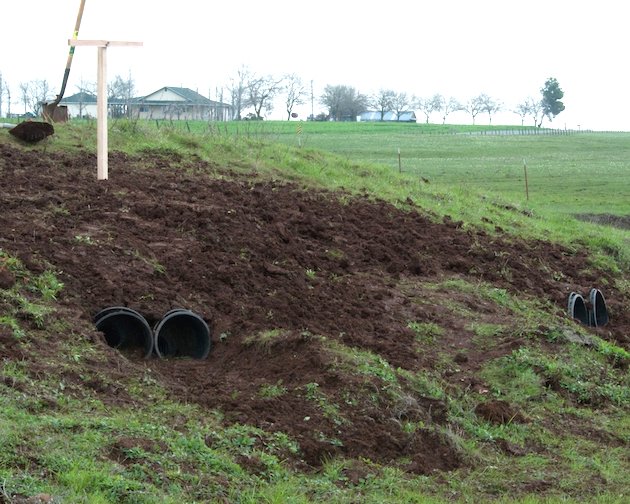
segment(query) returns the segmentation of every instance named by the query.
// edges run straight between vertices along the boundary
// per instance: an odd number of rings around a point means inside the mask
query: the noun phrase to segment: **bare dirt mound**
[[[630,215],[596,214],[576,214],[575,216],[578,220],[624,229],[630,229]]]
[[[569,291],[615,284],[608,274],[594,270],[583,251],[575,253],[552,243],[489,235],[448,219],[438,223],[417,211],[404,212],[383,201],[304,189],[294,185],[234,174],[200,161],[147,155],[135,158],[116,153],[110,154],[110,181],[96,182],[94,155],[43,154],[0,145],[0,193],[2,197],[0,248],[19,256],[31,270],[55,269],[65,285],[61,303],[82,314],[83,323],[105,306],[125,305],[142,313],[152,325],[171,308],[186,307],[202,315],[213,329],[213,348],[207,360],[135,361],[155,369],[174,396],[223,411],[227,422],[249,423],[270,431],[285,431],[300,443],[299,462],[316,467],[326,456],[340,454],[387,463],[401,459],[406,470],[421,473],[452,469],[462,463],[454,447],[430,429],[409,433],[400,427],[404,421],[446,422],[445,405],[432,398],[419,396],[393,397],[377,407],[370,397],[384,386],[384,378],[356,373],[357,364],[340,348],[366,350],[403,369],[415,370],[433,366],[432,356],[414,351],[415,337],[408,321],[434,322],[444,327],[459,369],[458,382],[470,384],[485,354],[457,355],[470,337],[460,320],[441,309],[440,295],[422,291],[421,285],[454,278],[488,282],[524,298],[549,300],[563,310]],[[610,289],[606,293],[614,323],[599,332],[628,346],[630,315],[621,307],[629,302]],[[481,309],[498,318],[504,315],[470,295],[471,309]],[[428,296],[425,304],[411,302],[409,292],[414,289]],[[508,353],[518,342],[508,341],[500,352]],[[11,346],[2,351],[10,357]]]

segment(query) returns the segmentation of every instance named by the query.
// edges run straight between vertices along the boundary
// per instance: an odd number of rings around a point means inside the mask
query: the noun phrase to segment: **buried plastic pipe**
[[[569,295],[568,302],[568,313],[570,317],[577,320],[584,325],[589,325],[591,316],[587,308],[583,297],[579,293],[573,292]]]
[[[167,312],[159,323],[154,328],[154,347],[158,357],[192,357],[198,359],[203,359],[207,357],[211,347],[210,329],[206,323],[200,316],[189,310],[183,309],[177,309]]]
[[[153,333],[148,323],[144,317],[130,308],[116,306],[106,308],[97,313],[94,318],[94,322],[97,330],[103,332],[108,345],[121,350],[132,351],[141,349],[145,358],[150,357],[153,351]]]
[[[589,297],[592,308],[591,315],[591,325],[595,327],[600,327],[605,325],[609,322],[609,318],[606,303],[603,294],[598,289],[594,288],[589,292]]]

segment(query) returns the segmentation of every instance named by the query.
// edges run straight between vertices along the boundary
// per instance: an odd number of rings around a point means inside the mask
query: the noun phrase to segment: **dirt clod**
[[[27,143],[36,143],[54,134],[54,129],[52,125],[46,122],[32,121],[25,121],[20,123],[13,128],[9,130],[9,133],[15,137]]]

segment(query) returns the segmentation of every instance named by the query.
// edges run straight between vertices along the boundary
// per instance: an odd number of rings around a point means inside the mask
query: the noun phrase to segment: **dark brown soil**
[[[52,125],[46,122],[30,121],[26,121],[20,123],[8,131],[10,134],[19,139],[27,143],[36,143],[54,134],[54,129]]]
[[[610,214],[576,214],[575,217],[582,221],[615,227],[622,229],[630,229],[630,215],[622,215],[622,216]]]
[[[117,153],[110,154],[110,180],[97,182],[94,155],[45,153],[0,144],[0,248],[19,257],[33,273],[52,268],[64,283],[59,306],[69,314],[70,334],[84,332],[95,313],[107,306],[125,305],[142,313],[153,326],[170,308],[187,307],[205,318],[213,330],[213,348],[207,360],[147,360],[121,355],[97,338],[93,342],[108,358],[91,364],[99,374],[83,384],[111,405],[127,401],[124,389],[114,378],[149,367],[174,397],[224,412],[225,422],[251,423],[268,431],[285,431],[298,441],[302,452],[294,457],[296,465],[318,466],[324,458],[338,454],[399,465],[415,474],[451,469],[463,464],[454,446],[430,429],[406,433],[401,424],[421,420],[427,425],[446,423],[446,407],[441,401],[410,392],[409,397],[392,397],[377,406],[371,396],[388,397],[382,378],[343,371],[343,358],[334,348],[333,342],[378,354],[393,366],[409,370],[434,369],[446,353],[454,366],[443,375],[456,386],[481,389],[485,386],[474,374],[485,361],[518,348],[523,340],[507,335],[489,350],[475,346],[466,316],[447,307],[455,301],[489,322],[506,323],[507,310],[469,293],[430,287],[450,278],[490,283],[522,298],[552,302],[561,318],[569,292],[601,287],[609,304],[611,323],[597,332],[628,347],[630,330],[629,300],[614,290],[610,274],[592,268],[584,251],[575,252],[549,242],[531,241],[469,229],[448,218],[438,221],[420,210],[403,211],[386,202],[313,190],[249,175],[238,175],[200,161],[152,155],[133,158]],[[444,329],[437,348],[420,351],[409,321],[433,323]],[[3,358],[30,358],[10,343],[11,335],[1,332],[0,351]],[[124,459],[125,448],[139,441],[124,440],[113,446],[111,457]],[[51,344],[31,346],[30,353],[54,352],[57,347]],[[285,390],[277,396],[261,394],[262,389],[275,385]],[[16,281],[0,269],[0,288]],[[268,343],[256,343],[255,337],[273,333]],[[336,407],[337,414],[322,407],[321,400]],[[499,421],[508,421],[514,412],[508,410]],[[255,472],[258,460],[248,461]]]
[[[501,400],[491,400],[478,404],[475,409],[476,415],[493,424],[504,424],[514,422],[521,422],[525,421],[523,415],[512,407],[509,403]]]

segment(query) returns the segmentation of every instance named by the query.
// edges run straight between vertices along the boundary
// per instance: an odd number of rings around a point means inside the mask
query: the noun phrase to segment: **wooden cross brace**
[[[70,39],[67,43],[71,46],[94,46],[98,48],[97,89],[97,176],[98,180],[108,180],[108,166],[107,107],[106,51],[109,46],[143,46],[142,42],[117,41],[97,40],[84,40]]]

